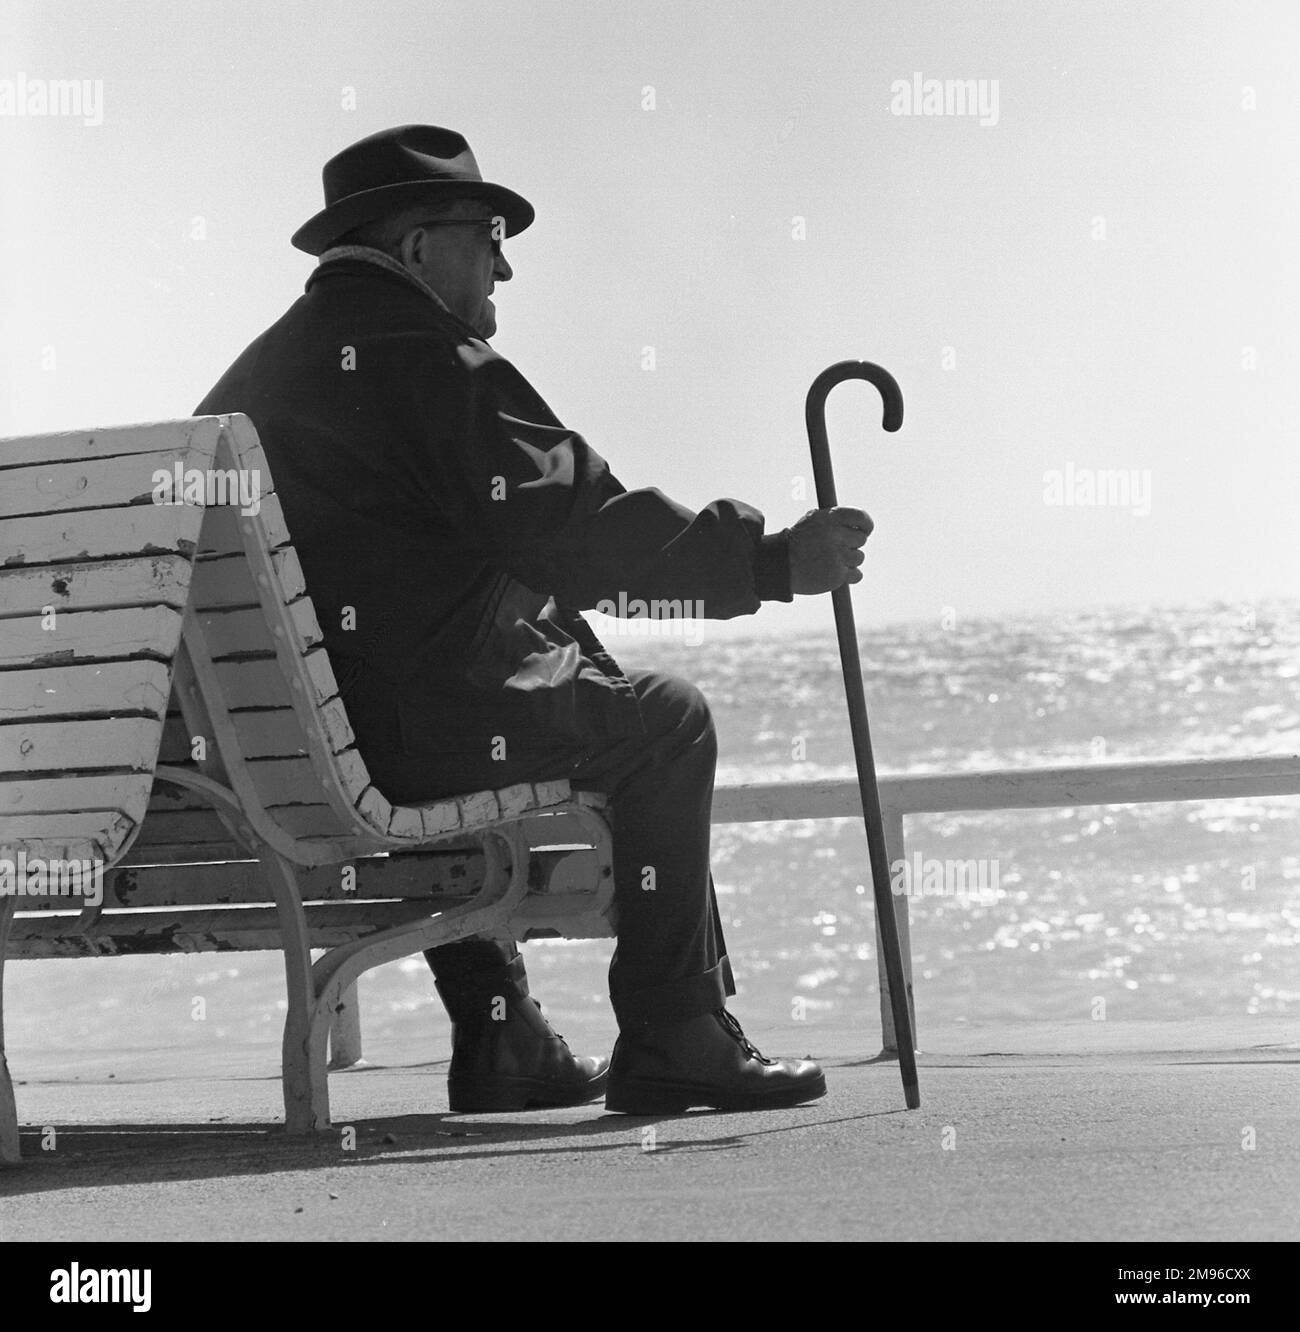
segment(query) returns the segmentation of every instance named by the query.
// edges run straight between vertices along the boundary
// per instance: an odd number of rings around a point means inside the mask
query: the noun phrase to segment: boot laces
[[[741,1048],[746,1056],[765,1063],[774,1062],[766,1059],[753,1043],[746,1036],[737,1019],[725,1009],[719,1009],[718,1014],[719,1020],[726,1031]]]

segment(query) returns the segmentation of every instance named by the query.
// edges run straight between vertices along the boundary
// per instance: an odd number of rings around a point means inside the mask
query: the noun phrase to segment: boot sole
[[[561,1088],[540,1079],[514,1078],[499,1078],[490,1080],[449,1081],[449,1109],[454,1113],[505,1112],[545,1108],[561,1108],[581,1105],[600,1099],[605,1093],[608,1076],[607,1071],[588,1083]]]
[[[686,1084],[630,1080],[613,1088],[606,1094],[605,1107],[607,1111],[635,1115],[676,1114],[684,1113],[693,1107],[704,1107],[733,1112],[786,1108],[817,1099],[827,1094],[824,1076],[805,1084],[765,1094],[719,1092],[715,1089]]]

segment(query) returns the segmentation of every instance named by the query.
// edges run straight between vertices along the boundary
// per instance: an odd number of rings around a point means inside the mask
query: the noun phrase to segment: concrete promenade
[[[609,1240],[1293,1240],[1300,1235],[1300,1036],[1287,1019],[1258,1017],[1202,1023],[1032,1023],[930,1030],[919,1058],[923,1108],[903,1111],[897,1065],[863,1058],[863,1032],[796,1025],[750,1033],[765,1051],[818,1056],[827,1064],[830,1095],[804,1108],[755,1114],[708,1113],[653,1120],[606,1114],[602,1106],[515,1115],[452,1116],[446,1112],[445,1062],[355,1069],[331,1076],[335,1128],[311,1142],[287,1141],[276,1128],[280,1094],[273,1058],[232,1050],[222,1068],[179,1067],[162,1052],[94,1056],[49,1066],[27,1055],[15,1072],[26,1162],[0,1171],[0,1239]]]

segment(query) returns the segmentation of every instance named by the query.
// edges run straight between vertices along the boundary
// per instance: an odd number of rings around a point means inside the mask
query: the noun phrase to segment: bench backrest
[[[261,501],[255,513],[228,504],[208,509],[197,558],[177,682],[179,701],[190,735],[207,737],[210,771],[234,789],[256,834],[298,864],[324,864],[480,828],[569,799],[567,782],[526,784],[413,806],[393,805],[372,783],[353,734],[263,451],[249,418],[238,414],[222,418],[216,465],[254,479]]]
[[[154,474],[208,470],[222,429],[217,419],[206,419],[0,441],[0,855],[111,862],[120,856],[139,827],[149,799],[204,512],[200,507],[153,503]]]
[[[10,513],[0,525],[23,559],[0,574],[0,607],[26,606],[0,670],[0,717],[22,716],[25,729],[0,728],[0,847],[7,837],[41,855],[92,844],[104,862],[162,863],[253,854],[259,838],[299,865],[323,865],[457,835],[561,804],[571,798],[567,782],[527,784],[413,806],[395,806],[374,787],[350,726],[261,445],[249,419],[239,414],[150,427],[5,442],[0,460],[22,484],[6,494]],[[224,484],[181,493],[182,504],[154,504],[148,478],[178,468],[182,477],[209,473]],[[241,808],[237,816],[205,804],[202,794],[166,781],[170,767],[234,790]],[[63,638],[52,644],[32,616],[52,587],[78,612],[56,616]],[[151,773],[158,763],[160,780],[150,800]]]

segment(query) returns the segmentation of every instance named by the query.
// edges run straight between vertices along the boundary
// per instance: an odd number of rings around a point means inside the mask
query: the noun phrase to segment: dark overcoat
[[[641,721],[631,685],[579,611],[645,602],[690,602],[712,619],[753,613],[764,599],[790,600],[787,535],[763,535],[763,515],[746,504],[722,498],[696,514],[654,489],[627,491],[582,436],[564,426],[515,367],[416,285],[361,258],[325,261],[311,276],[303,296],[243,353],[197,408],[198,414],[246,412],[257,429],[363,754],[378,743],[418,745],[436,767],[438,754],[485,757],[504,738],[513,759],[640,733]]]

